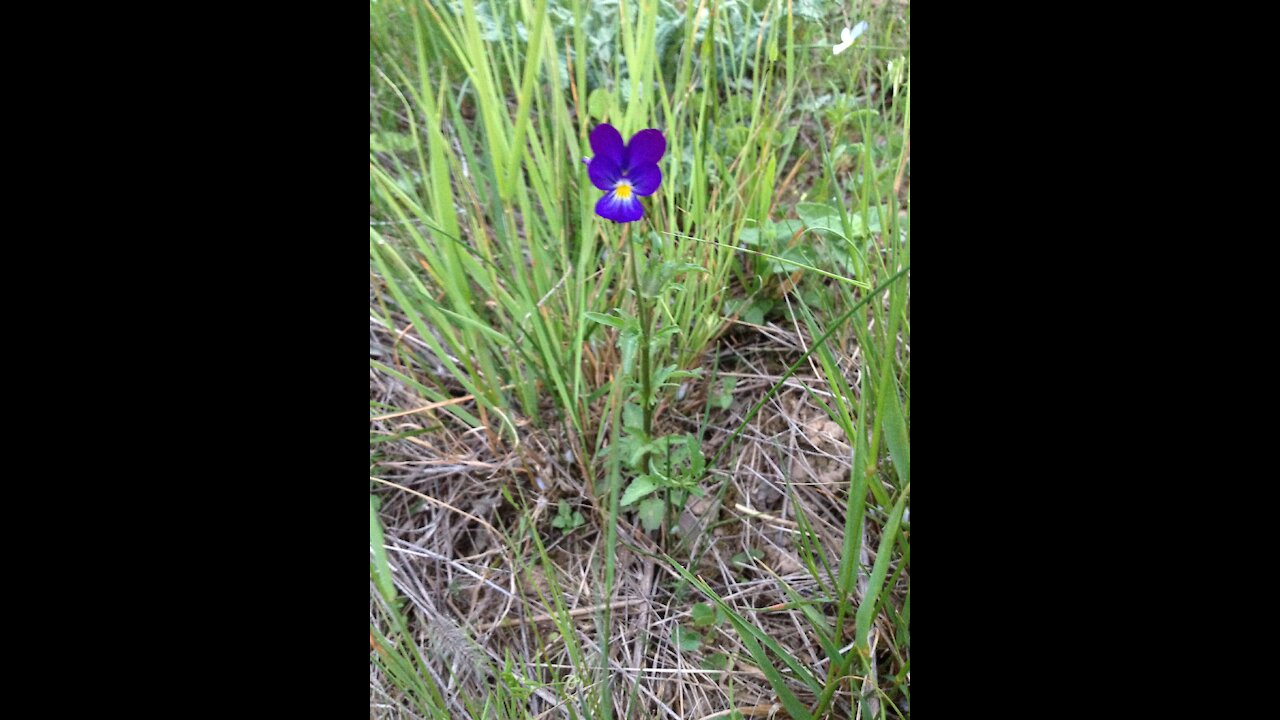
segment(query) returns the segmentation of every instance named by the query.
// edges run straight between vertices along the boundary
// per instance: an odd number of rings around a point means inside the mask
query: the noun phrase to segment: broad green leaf
[[[689,630],[678,624],[673,631],[672,638],[673,642],[680,650],[688,652],[695,651],[701,646],[701,635],[695,631]]]
[[[769,225],[773,229],[775,241],[789,242],[794,235],[804,229],[805,225],[801,220],[793,218],[787,218]]]
[[[628,506],[632,504],[656,490],[658,486],[651,475],[643,475],[634,479],[630,484],[624,493],[620,503],[623,506]]]
[[[634,442],[627,462],[630,466],[637,467],[640,461],[646,453],[653,452],[654,446],[652,442],[643,439],[639,439]]]
[[[741,318],[744,322],[756,325],[762,325],[765,319],[766,313],[771,309],[773,304],[772,300],[763,298],[755,301],[742,313]]]
[[[632,429],[639,430],[643,428],[643,412],[639,406],[629,402],[624,404],[623,409],[623,424],[626,429]]]
[[[598,120],[604,120],[609,104],[610,97],[609,91],[602,87],[598,87],[590,93],[588,100],[588,110],[592,118]]]
[[[823,204],[811,203],[799,203],[795,208],[808,229],[828,232],[843,239],[848,239],[845,235],[839,212],[835,209]]]
[[[661,527],[662,522],[665,511],[665,504],[661,498],[648,498],[641,503],[639,509],[639,516],[643,526],[647,530],[656,530]]]
[[[695,627],[706,627],[715,624],[716,620],[716,611],[708,603],[696,603],[691,610],[691,616]]]

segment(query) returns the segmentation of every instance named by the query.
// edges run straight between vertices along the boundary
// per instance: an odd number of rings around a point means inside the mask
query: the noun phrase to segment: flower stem
[[[639,255],[629,237],[630,223],[623,228],[623,238],[630,254],[633,282],[637,301],[641,332],[640,359],[640,376],[642,391],[642,405],[644,430],[646,443],[652,439],[652,420],[653,408],[652,403],[650,344],[650,320],[649,309],[645,299],[639,276],[638,263]],[[650,466],[650,458],[646,452],[644,466],[647,473]]]

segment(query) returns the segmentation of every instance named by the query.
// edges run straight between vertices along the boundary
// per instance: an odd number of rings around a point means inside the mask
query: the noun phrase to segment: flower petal
[[[647,196],[653,194],[658,188],[662,180],[662,175],[659,167],[654,163],[631,168],[627,176],[632,185],[633,193],[640,196]]]
[[[623,165],[627,168],[636,168],[643,165],[656,164],[662,157],[665,152],[666,146],[665,137],[661,131],[656,129],[646,129],[635,134],[627,145]]]
[[[643,208],[637,196],[633,195],[627,199],[618,198],[615,193],[611,191],[602,197],[597,203],[595,210],[599,216],[617,222],[630,222],[638,220],[643,216]]]
[[[592,130],[589,138],[591,146],[597,159],[602,156],[612,158],[616,164],[621,165],[624,157],[624,146],[622,138],[618,130],[607,123],[602,123]]]
[[[598,189],[607,191],[612,190],[622,175],[617,161],[607,155],[597,154],[588,164],[588,174],[591,181]]]

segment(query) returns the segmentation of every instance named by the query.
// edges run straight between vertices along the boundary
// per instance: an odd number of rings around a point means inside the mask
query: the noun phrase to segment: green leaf
[[[899,496],[890,513],[888,520],[881,533],[881,542],[877,550],[875,561],[867,583],[867,591],[855,615],[855,640],[858,651],[865,655],[868,651],[867,641],[869,630],[874,618],[895,542],[909,495],[911,486],[907,485]]]
[[[371,563],[375,584],[386,601],[394,606],[397,595],[392,579],[383,539],[383,531],[377,514],[380,501],[376,496],[370,494],[370,545],[373,552],[373,562]]]
[[[667,341],[672,336],[680,333],[680,329],[673,325],[664,327],[651,335],[650,342],[651,351],[661,349],[663,343]]]
[[[695,442],[688,444],[690,461],[690,474],[694,479],[699,479],[703,476],[705,469],[705,457],[702,451],[701,444],[695,440]],[[701,496],[702,494],[698,487],[694,487],[693,491]]]
[[[835,209],[823,204],[811,203],[799,203],[795,208],[808,229],[827,232],[846,240],[848,239],[845,235],[839,212]]]
[[[769,272],[776,274],[790,275],[798,270],[813,269],[816,261],[810,247],[806,245],[798,245],[782,251],[781,255],[768,258],[767,267]]]
[[[640,504],[639,511],[639,516],[644,528],[649,531],[656,530],[661,527],[662,521],[665,511],[665,504],[661,498],[650,498],[645,500]]]
[[[721,409],[727,409],[732,405],[733,397],[733,391],[736,386],[737,381],[737,377],[721,377],[720,388],[713,391],[709,401],[712,406]]]
[[[636,356],[636,352],[640,342],[639,333],[627,327],[619,337],[619,347],[622,357],[623,375],[631,375],[633,370]]]
[[[867,219],[865,223],[866,230],[872,233],[878,233],[882,232],[881,215],[882,210],[880,206],[874,205],[867,208]]]
[[[770,227],[774,230],[774,241],[789,242],[794,235],[804,229],[805,225],[801,220],[793,218],[787,218],[775,223],[770,223]]]
[[[407,134],[391,132],[370,134],[370,151],[375,152],[409,152],[414,150],[414,138]]]
[[[643,498],[651,493],[658,488],[652,475],[643,475],[634,479],[630,484],[624,493],[620,503],[623,506],[628,506]]]
[[[766,314],[773,306],[772,300],[766,298],[762,298],[755,301],[742,313],[741,318],[743,322],[756,325],[762,325],[764,321]]]
[[[558,513],[551,523],[553,527],[558,528],[567,533],[581,526],[585,521],[580,512],[572,511],[567,501],[561,500],[558,505]]]
[[[680,650],[688,652],[695,651],[701,646],[701,638],[700,634],[694,631],[688,630],[678,624],[674,630],[672,635],[672,639],[674,643]]]
[[[653,451],[654,445],[652,442],[644,440],[642,434],[639,439],[635,440],[632,445],[631,452],[627,460],[628,466],[637,467],[644,455]]]
[[[701,265],[668,261],[661,264],[648,273],[645,280],[642,284],[642,294],[647,298],[656,298],[669,287],[671,282],[676,277],[692,271],[710,274],[708,270]]]
[[[588,100],[588,109],[590,116],[598,120],[604,120],[607,111],[610,99],[610,95],[609,91],[602,87],[598,87],[590,93]]]
[[[691,615],[695,627],[706,627],[715,624],[716,620],[716,611],[708,603],[696,603],[691,610]]]
[[[723,670],[727,668],[729,663],[729,658],[724,652],[717,652],[707,656],[703,659],[701,664],[704,669],[711,670]]]
[[[613,327],[620,330],[624,329],[624,320],[621,318],[589,311],[584,313],[585,317],[590,320]]]
[[[627,402],[623,407],[623,422],[624,428],[628,429],[641,430],[643,427],[643,413],[640,407],[633,403]]]
[[[886,387],[885,396],[880,405],[883,416],[883,430],[887,445],[901,484],[909,482],[909,470],[910,458],[908,432],[902,413],[899,396],[895,388],[890,385]]]
[[[845,116],[846,120],[855,125],[865,119],[869,120],[879,116],[878,111],[873,108],[863,108],[847,112]]]

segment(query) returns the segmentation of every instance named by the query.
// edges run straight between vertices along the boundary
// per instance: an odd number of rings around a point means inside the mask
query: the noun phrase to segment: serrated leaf
[[[644,528],[649,531],[656,530],[661,527],[662,522],[665,511],[665,504],[661,498],[648,498],[641,503],[639,507],[639,516]]]
[[[623,506],[628,506],[653,492],[658,486],[651,475],[643,475],[634,479],[630,484],[624,493],[620,503]]]

